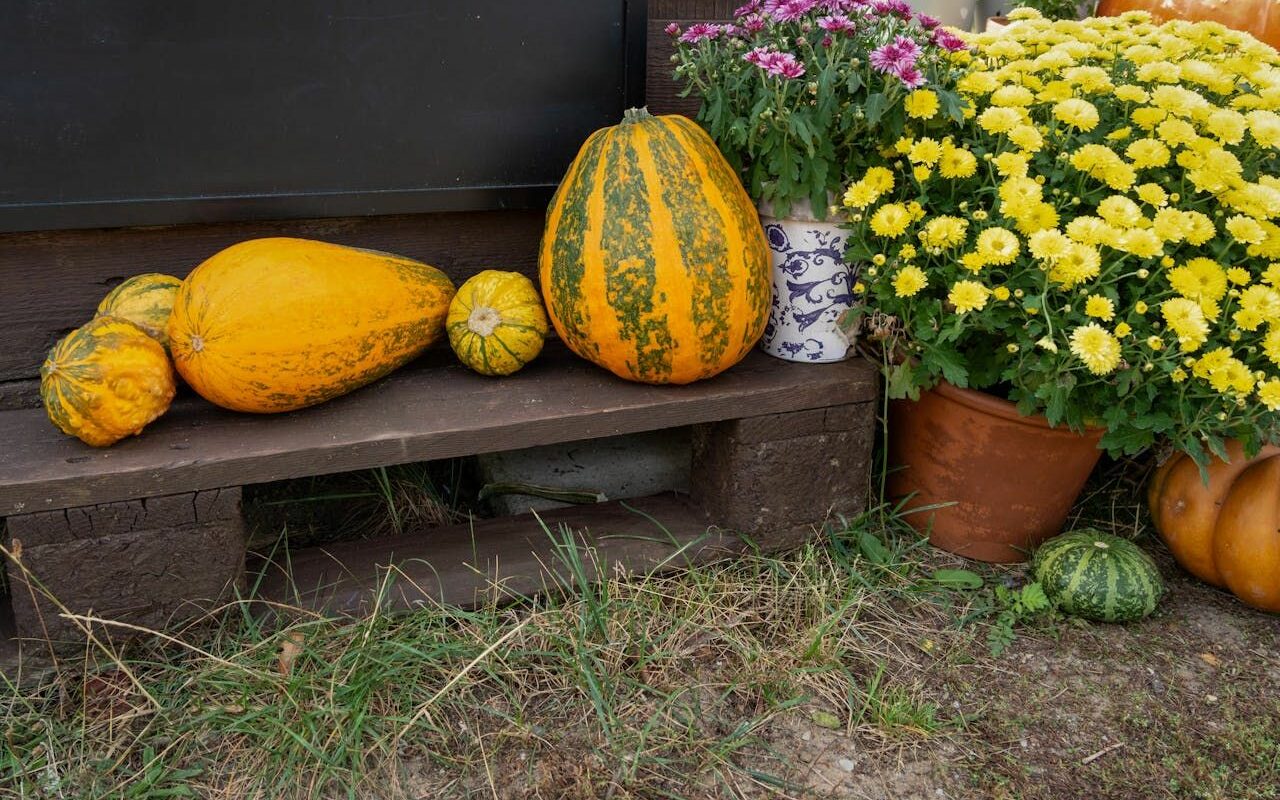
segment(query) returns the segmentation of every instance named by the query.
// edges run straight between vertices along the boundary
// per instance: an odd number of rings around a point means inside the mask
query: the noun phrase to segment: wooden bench
[[[550,344],[540,360],[512,378],[487,380],[463,369],[441,347],[371,387],[313,409],[271,417],[232,414],[187,394],[142,436],[98,451],[57,433],[38,406],[35,377],[42,355],[55,340],[86,319],[109,288],[139,270],[182,275],[215,251],[248,237],[299,236],[400,253],[444,268],[456,282],[494,266],[534,274],[543,214],[539,209],[360,218],[238,222],[151,228],[0,234],[0,518],[5,518],[4,543],[22,564],[7,563],[8,594],[0,597],[0,663],[13,651],[13,637],[75,638],[77,631],[27,578],[28,574],[72,611],[156,628],[197,613],[245,588],[246,526],[241,513],[241,487],[261,482],[693,425],[692,480],[687,493],[571,508],[537,518],[518,516],[290,553],[288,573],[270,571],[260,595],[334,611],[359,612],[392,564],[400,574],[390,601],[405,607],[429,598],[463,604],[494,591],[521,595],[557,579],[558,547],[573,542],[604,568],[646,569],[669,561],[705,561],[754,543],[769,550],[798,544],[831,514],[853,513],[863,508],[876,399],[876,373],[861,360],[826,366],[788,364],[757,353],[715,379],[684,387],[654,387],[624,382]],[[671,42],[661,31],[670,22],[728,18],[735,3],[727,0],[648,0],[648,98],[653,113],[692,112],[697,100],[679,98],[669,77]]]
[[[244,587],[246,530],[241,514],[241,485],[689,425],[695,426],[690,493],[574,508],[536,518],[518,516],[291,554],[291,577],[275,573],[263,589],[265,596],[337,611],[360,611],[388,565],[400,565],[396,602],[409,605],[427,595],[452,603],[470,603],[497,582],[512,594],[532,591],[547,579],[542,566],[555,564],[554,545],[542,527],[571,526],[602,559],[633,569],[652,566],[684,546],[680,559],[702,560],[742,547],[748,538],[767,550],[798,544],[831,514],[856,512],[863,507],[876,392],[875,371],[861,359],[834,365],[787,364],[757,352],[719,377],[684,387],[656,387],[622,381],[552,343],[536,363],[512,377],[496,380],[472,374],[441,348],[368,388],[312,409],[276,416],[237,415],[187,395],[141,436],[104,449],[92,449],[54,430],[40,408],[0,411],[0,515],[7,517],[7,545],[47,590],[73,610],[147,626],[164,626],[177,616],[190,615]],[[11,611],[19,637],[67,636],[74,631],[11,564]]]

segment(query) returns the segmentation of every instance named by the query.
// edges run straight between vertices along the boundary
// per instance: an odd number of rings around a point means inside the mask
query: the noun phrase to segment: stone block
[[[51,595],[73,613],[86,614],[153,628],[164,628],[228,599],[243,583],[246,534],[240,507],[240,488],[229,488],[11,517],[7,519],[6,546],[20,557],[21,564],[7,564],[15,628],[19,637],[44,637],[64,641],[82,639],[78,625],[59,616],[61,610],[45,594]],[[116,628],[111,635],[118,638],[125,633]],[[27,580],[28,570],[35,580]]]
[[[713,525],[747,535],[765,550],[779,550],[798,545],[810,537],[823,522],[835,516],[856,514],[865,509],[875,416],[873,403],[861,403],[831,408],[749,418],[695,427],[693,442],[692,495]]]

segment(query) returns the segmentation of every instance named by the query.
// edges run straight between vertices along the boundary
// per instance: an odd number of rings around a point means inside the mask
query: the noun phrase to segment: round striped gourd
[[[485,269],[462,284],[450,304],[446,324],[450,345],[462,363],[479,373],[492,376],[511,375],[540,354],[549,326],[539,292],[530,279],[519,273]]]
[[[111,316],[127,319],[135,323],[160,342],[164,347],[168,349],[167,323],[178,288],[182,285],[182,279],[159,273],[146,273],[129,278],[117,286],[102,300],[97,309],[96,317]]]
[[[414,358],[441,335],[454,287],[444,274],[431,266],[396,255],[303,239],[271,238],[241,242],[214,255],[191,272],[178,293],[168,327],[173,360],[180,374],[204,399],[231,410],[262,413],[284,412],[313,405],[362,387]]]
[[[1032,571],[1050,599],[1055,600],[1063,611],[1072,615],[1103,622],[1125,622],[1143,618],[1153,611],[1164,591],[1163,581],[1157,568],[1149,556],[1128,540],[1092,529],[1082,529],[1060,535],[1049,540],[1036,550],[1032,563]]]
[[[1201,580],[1227,589],[1245,604],[1264,611],[1280,614],[1280,447],[1266,445],[1252,458],[1246,458],[1243,445],[1234,439],[1226,443],[1228,461],[1212,458],[1207,466],[1208,483],[1202,479],[1200,469],[1188,455],[1179,452],[1162,464],[1153,477],[1147,494],[1154,525],[1178,563]]]
[[[627,379],[658,384],[681,384],[713,376],[741,360],[764,332],[771,297],[769,251],[758,216],[739,180],[707,134],[692,121],[677,115],[654,117],[642,109],[631,109],[620,125],[597,131],[588,138],[561,183],[549,209],[540,254],[541,285],[549,315],[560,337],[575,353]]]
[[[107,316],[97,318],[68,334],[51,349],[41,368],[41,395],[48,417],[60,430],[93,446],[105,447],[140,431],[167,410],[176,391],[173,369],[163,347],[141,327],[126,319]]]

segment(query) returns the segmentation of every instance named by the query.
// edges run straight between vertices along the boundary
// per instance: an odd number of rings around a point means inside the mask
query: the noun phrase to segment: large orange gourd
[[[443,333],[443,323],[455,288],[442,272],[425,264],[391,254],[293,238],[269,238],[243,242],[219,252],[194,269],[180,288],[167,327],[174,364],[185,380],[208,401],[233,410],[264,413],[289,411],[322,402],[367,384],[414,358]]]
[[[1280,3],[1276,0],[1101,0],[1097,12],[1099,16],[1116,16],[1128,11],[1148,11],[1158,23],[1178,18],[1191,21],[1216,21],[1228,27],[1250,33],[1258,39],[1274,47],[1280,47]]]
[[[1147,491],[1153,522],[1177,561],[1190,572],[1205,581],[1231,590],[1242,602],[1265,611],[1280,613],[1280,447],[1266,446],[1254,459],[1247,459],[1239,442],[1228,443],[1229,462],[1214,459],[1208,467],[1209,481],[1206,486],[1195,463],[1182,453],[1172,457],[1157,470]]]
[[[676,115],[655,117],[642,109],[631,109],[620,125],[597,131],[586,141],[562,182],[550,206],[540,256],[540,277],[547,310],[560,337],[574,352],[624,378],[641,382],[681,384],[713,376],[743,359],[764,331],[771,297],[769,251],[758,216],[738,178],[708,135],[692,121]]]

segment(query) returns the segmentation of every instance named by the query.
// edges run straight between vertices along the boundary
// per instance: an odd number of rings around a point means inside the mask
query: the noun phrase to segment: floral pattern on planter
[[[841,361],[849,356],[852,343],[836,322],[853,304],[852,286],[856,276],[854,271],[843,259],[846,232],[835,224],[810,220],[773,218],[762,214],[762,222],[771,251],[773,294],[770,316],[760,346],[770,355],[787,360],[818,363]]]

